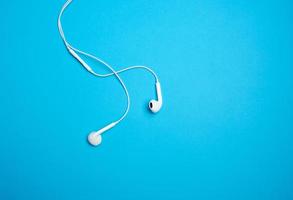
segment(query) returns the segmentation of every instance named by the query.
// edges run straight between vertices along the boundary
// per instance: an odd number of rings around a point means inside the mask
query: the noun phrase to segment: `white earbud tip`
[[[153,113],[157,113],[160,109],[161,107],[161,103],[157,101],[153,100],[152,99],[149,103],[149,108]]]
[[[101,135],[97,135],[96,132],[91,132],[88,136],[88,141],[91,145],[95,146],[99,145],[102,141],[102,139]]]

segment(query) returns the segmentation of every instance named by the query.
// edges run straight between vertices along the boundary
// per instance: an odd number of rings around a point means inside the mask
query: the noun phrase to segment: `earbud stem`
[[[162,97],[161,87],[159,81],[157,81],[156,84],[156,89],[158,101],[162,103],[163,100]]]
[[[114,127],[116,124],[114,121],[113,123],[112,123],[97,131],[96,134],[99,135],[108,130]]]

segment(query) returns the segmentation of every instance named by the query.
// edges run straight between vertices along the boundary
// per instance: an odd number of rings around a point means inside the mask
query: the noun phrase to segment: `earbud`
[[[88,135],[88,141],[91,145],[95,146],[99,145],[102,141],[102,137],[98,132],[94,131],[92,132]]]
[[[106,126],[98,131],[94,131],[89,134],[88,137],[88,141],[91,145],[95,146],[99,145],[102,141],[102,137],[101,134],[115,126],[118,123],[114,122]]]
[[[160,84],[157,80],[156,85],[156,91],[158,100],[151,100],[149,103],[149,109],[154,113],[156,113],[161,109],[163,102],[161,90]]]

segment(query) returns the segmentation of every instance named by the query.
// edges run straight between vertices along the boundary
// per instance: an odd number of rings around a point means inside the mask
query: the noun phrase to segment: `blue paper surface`
[[[161,199],[170,200],[217,199],[250,200],[293,199],[293,93],[293,2],[284,0],[253,1],[249,0],[209,0],[205,1],[189,0],[129,0],[87,1],[75,0],[64,13],[63,26],[67,38],[74,46],[94,54],[108,62],[117,70],[130,65],[146,65],[152,67],[160,78],[164,100],[164,104],[160,113],[154,115],[147,110],[147,102],[156,96],[153,76],[140,69],[120,74],[129,89],[132,104],[129,114],[123,122],[104,134],[101,146],[94,148],[87,144],[86,138],[89,132],[96,130],[119,118],[126,106],[126,99],[122,89],[115,77],[100,79],[92,76],[67,52],[58,33],[56,20],[64,1],[25,1],[0,1],[0,40],[1,48],[0,87],[1,91],[0,102],[0,199],[7,200],[27,199],[32,200],[72,199],[127,200]],[[86,60],[97,72],[106,73],[105,67],[91,60]]]

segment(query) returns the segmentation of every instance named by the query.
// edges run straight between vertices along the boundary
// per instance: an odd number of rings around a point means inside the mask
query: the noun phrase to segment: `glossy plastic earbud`
[[[158,100],[151,100],[149,103],[149,109],[154,113],[156,113],[161,109],[163,102],[161,88],[160,84],[157,80],[156,85],[156,91]]]
[[[88,141],[91,145],[96,146],[97,146],[102,142],[102,138],[101,134],[115,126],[118,123],[114,122],[110,124],[103,128],[98,131],[94,131],[89,134],[88,137]]]

